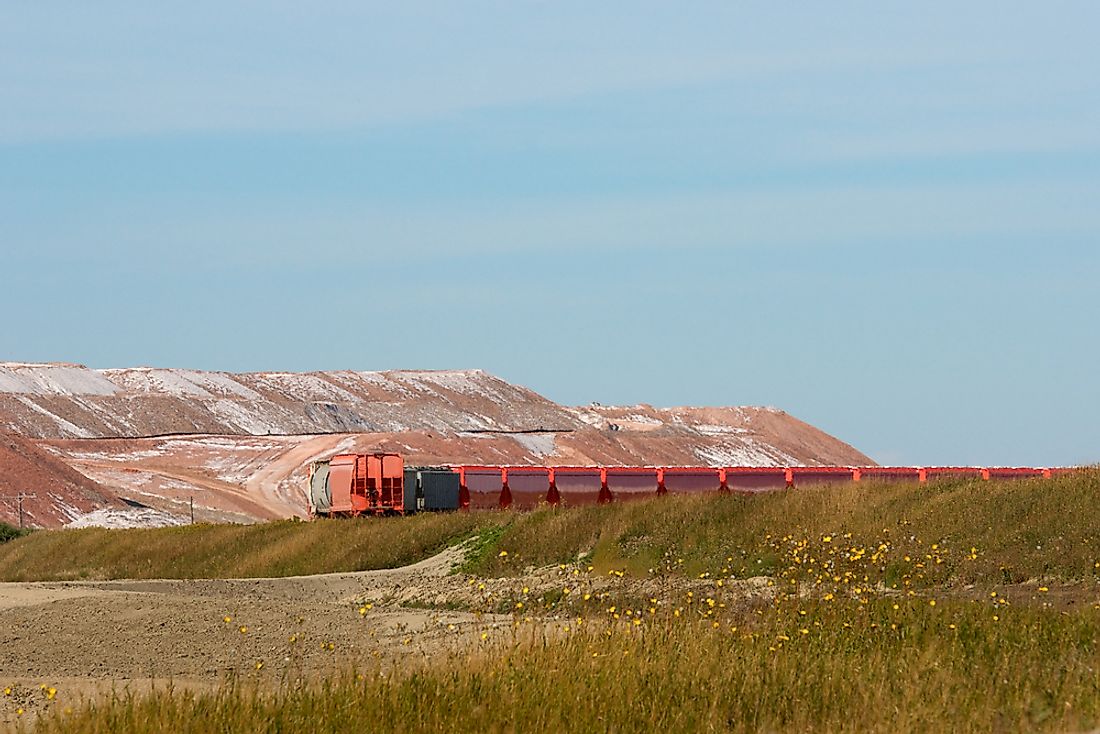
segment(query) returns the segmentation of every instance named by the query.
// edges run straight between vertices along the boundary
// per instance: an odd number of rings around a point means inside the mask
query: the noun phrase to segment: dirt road
[[[249,495],[262,497],[268,510],[274,512],[279,517],[306,516],[307,506],[304,491],[299,491],[295,496],[289,497],[280,492],[281,482],[309,461],[336,450],[339,445],[348,440],[346,436],[338,435],[326,435],[310,438],[281,454],[274,460],[265,464],[244,483]]]
[[[464,577],[448,574],[462,553],[453,549],[418,564],[399,569],[278,579],[24,583],[0,583],[0,687],[12,690],[0,699],[0,721],[9,723],[54,706],[67,706],[109,688],[146,690],[155,681],[202,687],[217,684],[229,674],[272,681],[314,677],[356,664],[394,665],[394,661],[466,652],[484,643],[480,635],[511,627],[511,617],[402,608],[397,603],[462,589]]]

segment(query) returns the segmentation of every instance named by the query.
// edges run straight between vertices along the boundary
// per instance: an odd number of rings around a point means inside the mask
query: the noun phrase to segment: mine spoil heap
[[[767,407],[657,408],[648,405],[567,407],[480,370],[361,372],[357,371],[228,373],[181,369],[138,368],[97,370],[74,364],[0,363],[0,425],[39,468],[25,489],[46,498],[34,507],[33,524],[56,527],[84,513],[125,502],[182,517],[195,502],[198,520],[250,521],[305,513],[302,484],[308,463],[340,451],[394,451],[413,464],[703,465],[718,466],[866,465],[874,463],[849,445],[781,411]],[[12,471],[3,471],[4,495],[14,494]],[[15,520],[12,507],[0,503],[0,519]]]

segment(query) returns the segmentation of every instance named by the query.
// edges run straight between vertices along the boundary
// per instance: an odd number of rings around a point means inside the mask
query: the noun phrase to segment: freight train
[[[389,453],[343,454],[310,465],[308,485],[310,512],[313,516],[349,516],[414,513],[420,511],[533,509],[541,505],[577,506],[672,494],[693,494],[717,492],[750,493],[843,482],[904,481],[922,482],[948,478],[995,480],[1054,476],[1074,469],[1011,467],[640,467],[492,466],[467,465],[407,468],[401,455]]]

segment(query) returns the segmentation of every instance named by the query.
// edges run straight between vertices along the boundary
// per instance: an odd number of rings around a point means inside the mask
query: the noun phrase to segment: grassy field
[[[67,711],[54,708],[38,725],[44,732],[365,730],[408,731],[1092,731],[1100,727],[1100,475],[1092,471],[1050,480],[842,486],[749,497],[683,497],[563,511],[436,516],[382,521],[118,532],[41,532],[0,545],[0,573],[11,576],[34,553],[58,553],[29,566],[27,576],[295,573],[407,563],[457,539],[475,537],[464,571],[524,586],[533,569],[553,568],[564,588],[525,606],[508,597],[512,625],[505,630],[487,625],[480,642],[455,655],[394,670],[365,660],[356,671],[334,669],[328,681],[309,685],[290,678],[261,688],[246,680],[231,681],[213,691],[164,690],[145,696],[120,696]],[[128,553],[144,553],[149,561],[134,568],[119,560]],[[174,565],[170,555],[194,544],[190,562]],[[599,594],[581,593],[597,584],[618,583]],[[117,559],[105,554],[116,542],[127,544]],[[66,538],[81,538],[80,550],[66,548]]]
[[[995,608],[981,603],[903,599],[811,601],[787,599],[761,610],[739,609],[719,616],[659,614],[636,619],[569,621],[554,629],[523,623],[504,646],[477,648],[430,666],[388,674],[370,667],[335,675],[320,686],[286,684],[261,690],[250,684],[229,684],[213,692],[163,691],[150,696],[123,696],[69,713],[57,712],[42,722],[42,731],[75,732],[233,731],[238,732],[317,731],[884,731],[1086,731],[1100,724],[1100,612],[1094,606],[1069,614],[1022,608]]]
[[[407,518],[324,520],[313,522],[282,521],[255,525],[200,525],[152,529],[111,530],[94,528],[71,530],[39,531],[0,544],[0,581],[103,579],[270,577],[397,567],[420,560],[503,520],[499,516],[456,514],[424,514]]]

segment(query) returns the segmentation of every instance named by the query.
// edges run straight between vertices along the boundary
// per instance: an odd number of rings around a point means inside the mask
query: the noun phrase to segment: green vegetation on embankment
[[[199,525],[150,529],[85,529],[37,531],[0,545],[0,580],[11,581],[90,579],[207,578],[273,577],[398,567],[429,557],[500,520],[494,515],[458,514],[422,514],[407,518],[301,521],[282,521],[251,525]]]
[[[19,537],[26,535],[29,531],[10,525],[6,523],[0,522],[0,543],[4,543]]]
[[[1100,575],[1100,471],[1091,470],[1052,479],[983,482],[967,480],[928,483],[859,483],[746,496],[673,497],[564,510],[419,515],[407,518],[280,522],[249,526],[207,525],[141,530],[92,529],[36,532],[0,545],[0,580],[19,580],[278,576],[394,567],[420,560],[453,543],[477,534],[476,551],[462,570],[488,575],[513,575],[528,567],[587,560],[597,571],[620,570],[633,575],[659,573],[752,576],[799,573],[801,580],[819,579],[829,563],[892,585],[906,581],[913,587],[972,582],[1012,583],[1034,578],[1080,580]]]
[[[670,571],[694,577],[703,574],[743,577],[770,575],[797,567],[803,579],[820,577],[829,563],[853,564],[891,584],[906,575],[914,586],[978,582],[1011,583],[1034,578],[1055,578],[1068,581],[1100,577],[1100,471],[1093,469],[1054,478],[1005,481],[960,480],[925,483],[858,483],[745,496],[679,497],[578,509],[568,513],[539,512],[516,518],[494,541],[503,554],[485,551],[473,571],[488,575],[510,575],[524,567],[573,562],[583,555],[598,573],[619,569],[635,576]]]

